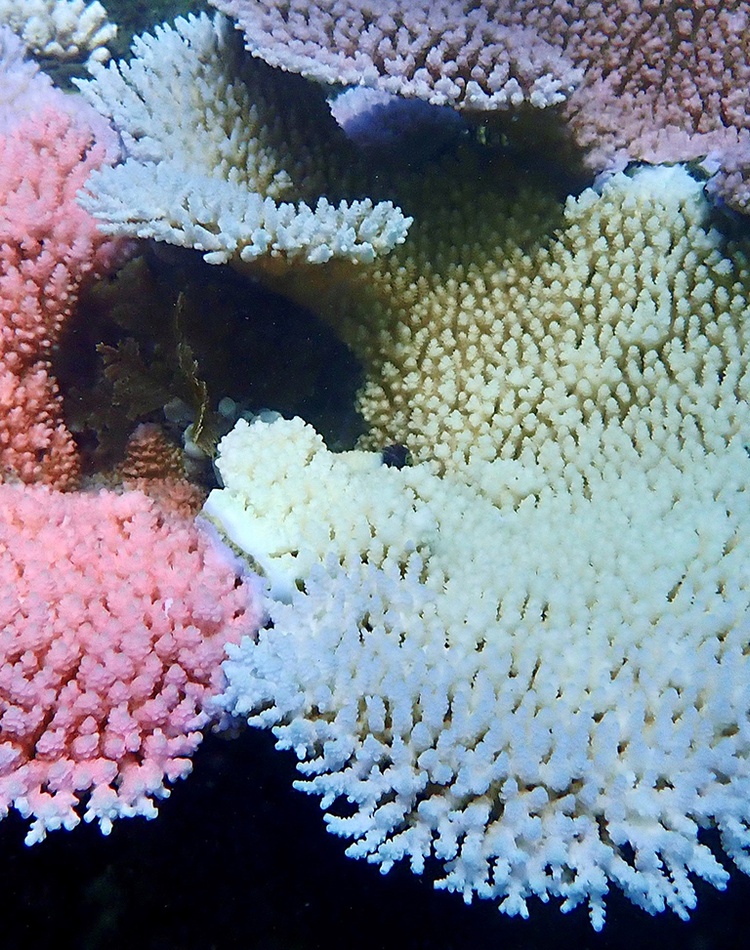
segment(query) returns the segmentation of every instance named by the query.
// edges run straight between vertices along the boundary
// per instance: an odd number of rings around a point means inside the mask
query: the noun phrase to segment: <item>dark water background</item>
[[[687,924],[668,914],[651,917],[614,892],[608,900],[607,922],[601,934],[592,931],[584,908],[563,916],[554,904],[530,903],[530,920],[510,919],[484,900],[467,907],[460,896],[434,891],[428,881],[399,866],[385,876],[368,863],[345,858],[343,843],[325,831],[317,798],[293,791],[294,761],[292,754],[275,752],[271,734],[248,730],[234,740],[210,735],[194,758],[194,774],[177,785],[155,820],[122,819],[107,838],[95,826],[81,825],[71,833],[57,832],[30,849],[22,844],[27,824],[13,814],[0,823],[0,947],[21,950],[236,950],[553,950],[732,950],[749,946],[750,880],[735,870],[724,894],[698,882],[698,907]]]

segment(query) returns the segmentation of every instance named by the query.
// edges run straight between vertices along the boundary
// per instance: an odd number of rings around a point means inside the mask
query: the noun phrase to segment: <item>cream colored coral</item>
[[[437,533],[437,521],[428,509],[416,504],[416,496],[404,487],[404,478],[398,470],[384,466],[379,454],[356,451],[334,455],[326,451],[322,438],[299,418],[277,424],[237,422],[233,430],[222,440],[219,467],[224,489],[212,491],[203,511],[218,524],[235,547],[252,559],[269,580],[273,597],[288,601],[296,587],[332,551],[344,566],[352,566],[366,549],[376,561],[396,568]],[[331,500],[337,499],[335,518],[330,517]],[[252,458],[264,458],[263,467],[253,465]]]
[[[715,827],[725,855],[750,872],[749,581],[750,545],[750,338],[747,259],[709,228],[702,187],[679,168],[616,177],[599,193],[589,190],[557,212],[553,202],[526,192],[516,219],[502,221],[497,191],[485,203],[474,243],[449,244],[467,230],[478,205],[447,202],[440,233],[421,225],[394,268],[379,266],[364,277],[342,268],[328,297],[318,281],[318,304],[353,316],[339,324],[368,359],[369,393],[393,370],[393,387],[375,422],[375,440],[404,436],[424,460],[400,471],[382,466],[380,454],[358,451],[334,455],[301,420],[238,425],[221,443],[218,465],[225,487],[211,493],[204,512],[269,578],[272,627],[230,652],[224,707],[255,725],[273,727],[279,747],[293,749],[299,760],[300,788],[321,795],[330,830],[352,841],[347,853],[389,867],[403,859],[419,874],[434,860],[438,887],[497,900],[503,912],[528,916],[530,898],[560,898],[563,911],[587,902],[594,928],[601,929],[611,885],[652,914],[668,907],[684,918],[696,904],[695,877],[723,889],[729,877],[700,831]],[[449,197],[471,191],[470,176]]]
[[[106,61],[110,55],[105,45],[116,37],[117,27],[109,21],[104,6],[97,0],[86,5],[85,0],[0,0],[0,24],[6,24],[21,38],[27,47],[35,54],[63,60],[80,57],[88,53],[90,61]]]
[[[548,442],[560,445],[565,459],[580,460],[578,446],[585,431],[618,424],[637,445],[645,432],[668,453],[695,432],[706,449],[736,427],[750,383],[736,356],[746,344],[750,273],[743,253],[725,254],[725,239],[708,225],[709,207],[700,185],[681,167],[642,170],[632,178],[619,174],[604,185],[601,194],[590,188],[562,206],[538,186],[516,188],[502,162],[481,162],[468,151],[412,183],[401,183],[397,200],[416,219],[404,244],[365,273],[346,272],[329,287],[308,286],[306,274],[287,277],[285,287],[328,319],[362,359],[367,374],[359,405],[371,429],[365,447],[405,442],[417,459],[437,458],[449,470],[472,459],[535,459]]]
[[[240,38],[223,17],[183,17],[135,40],[131,62],[92,67],[93,80],[76,82],[84,97],[115,125],[122,138],[128,160],[104,173],[92,175],[79,202],[99,220],[106,233],[153,239],[200,250],[210,263],[250,261],[265,255],[320,263],[335,257],[368,262],[403,240],[410,221],[389,200],[375,204],[367,198],[346,200],[362,173],[328,110],[322,92],[297,78],[277,73],[244,52]]]
[[[601,928],[610,884],[652,913],[668,907],[684,918],[696,901],[691,875],[723,888],[729,876],[699,834],[699,828],[718,827],[723,850],[744,870],[750,870],[750,766],[748,620],[750,609],[749,425],[706,453],[687,446],[670,458],[654,444],[637,449],[620,427],[611,426],[582,450],[593,455],[582,477],[575,474],[501,459],[476,464],[472,483],[464,470],[439,476],[428,462],[399,470],[384,467],[375,452],[329,453],[317,434],[298,420],[240,424],[222,441],[218,465],[226,487],[213,491],[204,510],[231,540],[263,568],[271,582],[271,628],[230,651],[224,707],[256,725],[273,727],[279,747],[295,750],[302,778],[297,787],[321,795],[326,810],[339,798],[348,802],[326,817],[330,830],[351,840],[348,854],[378,863],[385,870],[402,858],[419,874],[430,857],[445,870],[437,886],[497,900],[505,913],[527,916],[530,897],[559,897],[563,910],[588,902],[594,928]]]

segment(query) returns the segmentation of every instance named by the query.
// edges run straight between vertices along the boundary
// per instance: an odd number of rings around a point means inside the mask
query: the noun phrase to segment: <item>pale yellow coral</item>
[[[203,512],[269,579],[272,627],[230,653],[224,708],[274,730],[279,747],[293,749],[301,761],[298,787],[321,795],[330,830],[352,840],[347,853],[388,867],[403,858],[419,873],[431,857],[445,869],[439,887],[498,899],[501,911],[527,916],[529,897],[561,897],[564,911],[588,901],[593,926],[602,927],[609,882],[651,913],[670,907],[683,918],[696,902],[691,875],[723,888],[729,876],[697,829],[717,827],[723,850],[744,870],[750,869],[750,806],[744,791],[750,778],[748,615],[750,608],[747,418],[742,432],[704,457],[686,450],[669,459],[654,446],[640,452],[616,425],[588,436],[581,458],[594,453],[583,477],[569,464],[560,473],[502,458],[438,476],[427,461],[398,470],[383,466],[379,452],[330,453],[312,428],[295,419],[238,424],[221,442],[218,466],[225,487],[212,491]],[[346,812],[330,806],[346,797]]]
[[[539,185],[512,189],[504,164],[482,164],[469,152],[395,191],[400,203],[416,220],[405,242],[366,271],[343,270],[327,287],[309,283],[305,274],[286,276],[286,286],[335,325],[365,364],[366,380],[359,403],[370,428],[366,448],[403,441],[417,459],[437,458],[446,469],[495,457],[533,461],[548,441],[561,446],[566,461],[580,460],[579,445],[586,431],[616,424],[638,445],[646,438],[669,454],[690,437],[711,449],[736,427],[737,402],[748,398],[749,379],[738,358],[746,334],[741,317],[746,313],[750,274],[745,256],[738,249],[727,256],[726,241],[708,225],[709,208],[700,185],[681,168],[644,169],[633,178],[617,174],[598,192],[590,188],[563,205]]]
[[[723,889],[729,876],[702,836],[713,827],[727,857],[750,870],[748,665],[750,433],[750,274],[745,253],[711,229],[703,187],[680,168],[643,170],[561,203],[537,185],[512,195],[499,160],[481,165],[468,154],[396,194],[416,223],[403,247],[369,267],[290,268],[281,286],[326,316],[361,356],[368,376],[360,401],[371,427],[369,444],[406,441],[418,461],[400,470],[382,466],[380,452],[331,453],[302,420],[238,425],[221,443],[218,464],[224,487],[211,493],[203,511],[269,578],[271,627],[229,654],[224,708],[274,732],[279,745],[299,757],[300,788],[321,795],[330,830],[351,840],[348,853],[388,868],[403,859],[417,872],[443,864],[439,888],[497,899],[503,912],[527,916],[529,897],[560,898],[564,912],[587,901],[594,928],[601,929],[611,884],[652,914],[669,907],[684,919],[696,903],[695,876]]]

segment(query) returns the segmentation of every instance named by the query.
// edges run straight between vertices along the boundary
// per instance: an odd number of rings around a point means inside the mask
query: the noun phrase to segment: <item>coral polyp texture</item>
[[[185,470],[182,451],[174,442],[170,441],[158,425],[143,422],[134,429],[125,447],[125,456],[115,472],[127,489],[141,491],[157,502],[163,508],[186,517],[199,512],[205,499],[205,491],[188,480]]]
[[[356,171],[346,166],[358,163],[330,114],[321,91],[291,77],[280,77],[264,64],[244,54],[241,42],[223,17],[177,19],[174,28],[165,25],[135,41],[132,62],[93,67],[94,80],[77,83],[84,96],[112,122],[122,137],[127,158],[121,165],[93,174],[79,200],[100,222],[104,233],[149,238],[201,250],[208,262],[251,261],[266,255],[319,263],[335,258],[367,262],[402,241],[410,222],[390,201],[375,203],[365,196],[347,201],[346,186],[361,190]]]
[[[226,487],[209,495],[205,512],[271,581],[271,628],[229,650],[223,702],[229,712],[275,732],[278,748],[292,749],[300,760],[298,788],[321,796],[329,830],[351,841],[347,853],[389,867],[404,859],[420,874],[431,857],[444,869],[437,886],[471,897],[495,898],[505,913],[527,915],[529,898],[561,898],[563,911],[587,901],[594,928],[603,926],[606,894],[612,884],[652,914],[668,907],[684,918],[696,902],[692,875],[723,889],[730,875],[703,840],[701,828],[717,827],[723,849],[741,869],[750,871],[747,786],[750,776],[748,633],[750,532],[747,427],[713,452],[686,451],[676,460],[639,452],[619,430],[603,435],[585,476],[569,486],[564,467],[559,475],[501,459],[485,465],[484,478],[468,484],[462,474],[438,476],[428,462],[399,470],[382,466],[379,453],[330,453],[309,426],[293,422],[241,424],[222,442],[219,466]]]
[[[107,12],[98,0],[88,4],[83,0],[0,0],[0,23],[8,26],[21,38],[28,49],[37,55],[60,60],[81,59],[88,54],[91,61],[101,61],[110,58],[106,45],[116,37],[117,27],[107,19]]]
[[[612,888],[651,914],[669,909],[684,919],[697,902],[697,880],[723,889],[733,865],[750,875],[750,246],[714,196],[746,210],[750,175],[750,9],[747,3],[490,0],[215,0],[245,34],[221,15],[181,18],[135,40],[130,61],[92,67],[78,98],[64,96],[22,58],[19,42],[0,32],[0,477],[72,488],[79,473],[76,448],[64,422],[51,362],[82,286],[111,267],[127,238],[151,239],[195,250],[316,313],[360,361],[363,381],[356,401],[367,430],[355,449],[334,454],[309,424],[260,412],[252,424],[241,418],[218,447],[218,483],[194,521],[199,492],[184,478],[179,453],[153,423],[136,429],[119,472],[125,490],[60,494],[45,486],[0,484],[0,817],[13,808],[30,820],[29,844],[56,828],[155,812],[212,721],[272,729],[278,746],[297,755],[300,789],[320,796],[329,830],[347,840],[349,854],[388,869],[400,861],[466,899],[491,898],[506,914],[528,916],[535,899],[588,909],[592,926],[601,930]],[[589,188],[512,157],[553,141],[573,174],[602,172]]]
[[[367,360],[375,444],[406,440],[418,464],[399,469],[383,466],[381,452],[334,453],[301,421],[238,425],[221,443],[218,465],[225,487],[211,492],[204,511],[270,582],[272,629],[230,651],[226,709],[274,732],[300,758],[301,788],[321,795],[330,830],[352,840],[347,853],[388,867],[403,858],[419,873],[433,857],[444,868],[438,887],[497,900],[502,911],[527,916],[529,898],[560,898],[563,911],[587,902],[593,926],[601,929],[611,885],[652,914],[668,907],[684,918],[696,902],[693,876],[723,889],[729,876],[703,834],[715,827],[724,852],[743,870],[750,871],[750,762],[748,636],[750,632],[750,508],[749,268],[745,253],[710,228],[703,187],[679,167],[621,175],[556,209],[549,197],[521,194],[516,217],[493,204],[447,203],[443,229],[422,214],[401,252],[370,274],[367,324],[342,279],[330,293],[346,312],[345,335]],[[462,245],[457,236],[466,223],[456,206],[477,226]]]
[[[116,158],[118,146],[112,133],[93,110],[52,88],[47,78],[23,60],[19,41],[0,27],[0,84],[6,83],[10,94],[7,99],[0,93],[0,361],[0,389],[3,411],[0,415],[0,475],[28,482],[45,482],[61,489],[76,484],[80,470],[77,448],[64,423],[61,400],[52,369],[52,356],[72,317],[79,294],[92,281],[114,267],[124,253],[124,242],[106,237],[97,229],[95,220],[76,204],[76,193],[92,170]]]
[[[563,203],[503,162],[467,151],[399,183],[399,200],[416,218],[405,243],[366,271],[338,270],[327,284],[292,272],[276,284],[328,320],[364,363],[366,378],[358,403],[370,428],[363,447],[404,443],[418,460],[434,459],[453,470],[473,460],[516,459],[533,463],[554,444],[574,466],[585,466],[584,433],[618,425],[636,441],[646,438],[666,452],[680,446],[699,415],[701,438],[710,449],[719,418],[726,432],[747,390],[742,359],[749,286],[747,258],[739,247],[729,252],[725,238],[710,223],[711,210],[701,184],[681,168],[646,168],[631,176],[619,172],[599,191],[589,189]]]
[[[285,0],[211,0],[218,8],[236,19],[246,35],[248,50],[272,64],[325,81],[367,86],[479,113],[527,104],[558,106],[572,138],[584,152],[589,166],[598,170],[638,159],[657,162],[690,160],[708,155],[722,167],[714,186],[738,208],[746,209],[750,200],[750,11],[746,0],[708,0],[700,3],[572,0],[568,2],[528,0],[440,0],[431,3],[424,0],[320,0],[314,4]],[[551,121],[543,111],[538,117],[542,125]]]
[[[323,82],[367,86],[408,97],[418,97],[434,105],[449,105],[462,109],[483,111],[526,103],[541,108],[564,101],[582,76],[564,52],[521,24],[502,23],[496,15],[497,3],[444,0],[431,3],[409,0],[329,0],[303,5],[283,0],[264,0],[250,3],[245,0],[218,0],[213,4],[238,21],[247,38],[249,50],[270,64]]]
[[[0,816],[13,808],[32,821],[26,843],[38,842],[49,831],[96,819],[105,833],[117,817],[156,815],[155,800],[169,795],[168,784],[190,773],[191,758],[210,719],[209,701],[224,685],[220,665],[226,644],[256,630],[262,618],[253,582],[238,575],[236,561],[189,520],[168,515],[140,492],[57,493],[41,487],[0,486]]]

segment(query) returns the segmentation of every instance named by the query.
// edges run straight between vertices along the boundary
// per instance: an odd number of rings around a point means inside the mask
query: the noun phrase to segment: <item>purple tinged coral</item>
[[[421,156],[432,155],[457,140],[468,127],[461,114],[446,106],[433,106],[419,99],[405,99],[379,90],[362,87],[353,87],[332,98],[329,103],[332,114],[349,139],[362,148],[380,150],[407,147],[410,158],[416,153]]]
[[[620,168],[633,159],[655,163],[689,161],[708,156],[709,165],[720,169],[711,187],[743,212],[750,208],[750,8],[746,0],[708,0],[699,4],[613,0],[552,2],[533,0],[438,0],[432,3],[415,0],[319,0],[211,0],[216,6],[236,19],[245,34],[248,49],[271,64],[321,81],[366,86],[474,113],[528,104],[535,106],[558,105],[567,128],[592,171]]]
[[[214,5],[237,20],[246,35],[248,50],[268,63],[322,82],[369,86],[385,92],[423,99],[434,105],[449,105],[461,110],[485,111],[528,103],[539,108],[563,102],[582,76],[564,52],[538,34],[520,24],[502,23],[495,15],[496,4],[490,0],[474,3],[464,0],[440,0],[431,3],[414,0],[324,0],[315,4],[285,0],[216,0]]]

